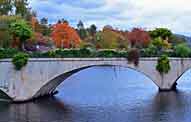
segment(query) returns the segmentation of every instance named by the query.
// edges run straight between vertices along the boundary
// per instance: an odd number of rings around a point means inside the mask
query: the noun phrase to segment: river
[[[149,79],[145,76],[140,73],[130,69],[118,67],[94,67],[79,72],[75,74],[63,82],[58,88],[59,93],[53,97],[44,98],[31,102],[19,104],[10,104],[6,102],[0,102],[0,122],[191,122],[191,72],[189,71],[184,75],[181,78],[178,82],[178,92],[163,92],[159,93],[158,89],[154,83]]]

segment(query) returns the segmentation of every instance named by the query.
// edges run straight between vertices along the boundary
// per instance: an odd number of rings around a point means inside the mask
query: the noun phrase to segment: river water
[[[117,67],[94,67],[79,72],[75,74],[63,82],[58,88],[59,93],[55,97],[45,98],[32,102],[21,104],[9,104],[5,102],[0,102],[0,122],[191,122],[191,73],[189,70],[178,82],[178,92],[168,92],[158,93],[158,89],[154,83],[149,79],[145,76],[137,72],[130,69]]]

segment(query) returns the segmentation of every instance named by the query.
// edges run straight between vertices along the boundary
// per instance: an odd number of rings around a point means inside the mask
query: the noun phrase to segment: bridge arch
[[[148,75],[148,73],[144,73],[146,72],[140,70],[135,67],[128,66],[114,65],[89,65],[91,66],[86,66],[70,70],[70,71],[62,73],[52,78],[45,83],[34,95],[32,99],[37,98],[41,96],[49,95],[54,94],[56,88],[63,82],[68,78],[73,75],[81,71],[92,67],[101,66],[119,67],[121,67],[133,70],[134,71],[138,72],[143,75],[149,79],[158,87],[160,86],[155,81],[151,76],[153,75]]]
[[[178,81],[189,71],[191,71],[191,67],[186,67],[184,70],[183,68],[180,74],[174,82],[175,85],[179,85],[177,84],[182,82]]]

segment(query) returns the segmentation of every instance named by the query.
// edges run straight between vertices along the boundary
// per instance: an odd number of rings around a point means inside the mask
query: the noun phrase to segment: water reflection
[[[190,114],[191,112],[191,108],[188,106],[191,106],[191,87],[189,91],[188,86],[188,81],[178,81],[179,85],[179,90],[176,92],[164,92],[158,93],[158,90],[154,83],[144,76],[137,72],[133,71],[129,69],[121,68],[116,68],[114,71],[113,68],[107,67],[93,67],[95,68],[88,69],[76,74],[68,79],[57,89],[61,92],[54,97],[50,98],[46,98],[32,102],[24,104],[8,104],[5,102],[0,102],[0,114],[2,122],[183,122],[190,122],[191,118]],[[186,82],[186,86],[183,86],[184,82]],[[189,75],[183,76],[188,77]]]

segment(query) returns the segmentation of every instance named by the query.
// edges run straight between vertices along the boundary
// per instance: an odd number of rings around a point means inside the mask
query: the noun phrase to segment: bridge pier
[[[172,85],[173,86],[168,89],[160,88],[159,86],[159,92],[164,92],[177,91],[177,82],[176,82]]]

